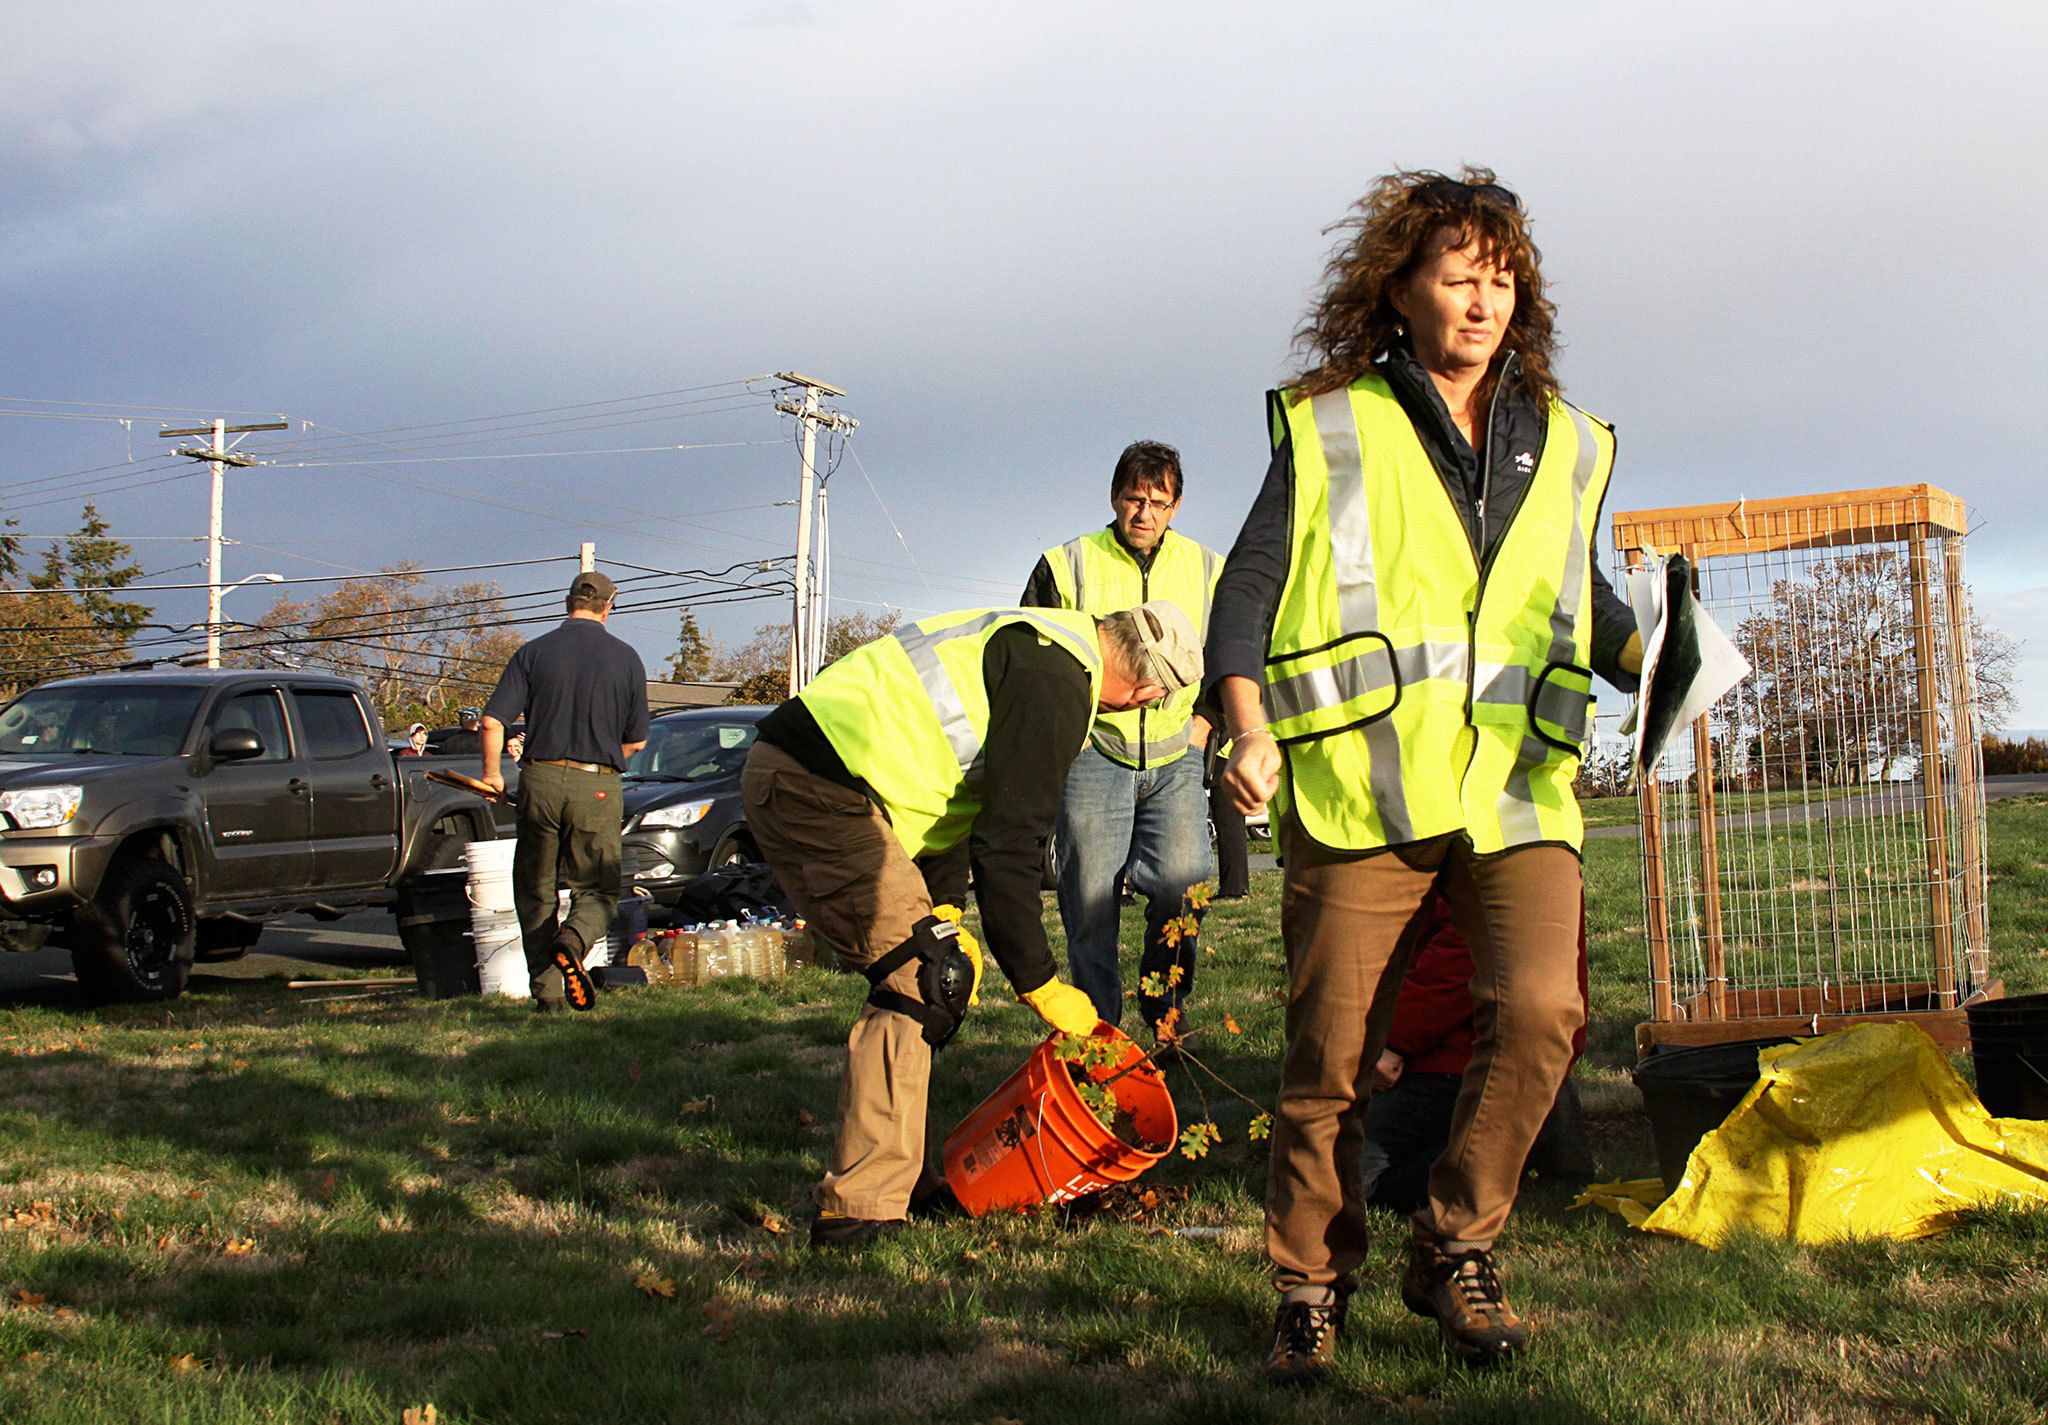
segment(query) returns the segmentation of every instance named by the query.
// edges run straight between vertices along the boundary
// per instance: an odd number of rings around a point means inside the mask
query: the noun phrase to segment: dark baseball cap
[[[613,581],[601,571],[580,572],[569,588],[569,598],[595,599],[607,604],[616,599],[617,588]]]

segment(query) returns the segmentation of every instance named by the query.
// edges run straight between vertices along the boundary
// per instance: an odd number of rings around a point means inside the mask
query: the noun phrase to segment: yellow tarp
[[[1811,1244],[1856,1237],[1916,1238],[1943,1231],[1966,1209],[2002,1203],[2048,1203],[2048,1122],[1992,1118],[1934,1043],[1916,1026],[1890,1023],[1868,1025],[1760,1051],[1761,1079],[1718,1129],[1701,1140],[1671,1196],[1634,1225],[1712,1246],[1742,1230]],[[1597,1201],[1622,1185],[1604,1185],[1581,1200]]]

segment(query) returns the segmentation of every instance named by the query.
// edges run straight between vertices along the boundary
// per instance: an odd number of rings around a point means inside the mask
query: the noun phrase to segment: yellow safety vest
[[[1157,599],[1170,601],[1183,610],[1205,641],[1214,589],[1224,562],[1221,555],[1168,529],[1155,549],[1149,569],[1144,568],[1108,527],[1044,552],[1064,608],[1101,616]],[[1090,739],[1098,752],[1126,767],[1145,768],[1167,765],[1189,750],[1189,724],[1199,689],[1191,686],[1166,697],[1158,706],[1098,714]]]
[[[1290,564],[1275,616],[1265,673],[1267,710],[1287,765],[1280,796],[1309,836],[1332,848],[1366,850],[1464,830],[1480,854],[1533,843],[1583,844],[1583,822],[1570,788],[1592,725],[1591,554],[1615,451],[1612,430],[1562,400],[1551,400],[1542,455],[1505,533],[1484,567],[1402,405],[1382,378],[1368,374],[1348,388],[1314,397],[1287,389],[1270,395],[1273,440],[1291,442]]]
[[[850,771],[873,790],[905,851],[913,857],[953,847],[966,835],[982,805],[982,751],[989,723],[989,698],[983,678],[983,655],[989,639],[1006,626],[1028,624],[1044,641],[1071,653],[1089,676],[1091,708],[1100,699],[1102,668],[1094,618],[1062,610],[1042,609],[967,610],[931,617],[870,642],[829,665],[798,694]]]

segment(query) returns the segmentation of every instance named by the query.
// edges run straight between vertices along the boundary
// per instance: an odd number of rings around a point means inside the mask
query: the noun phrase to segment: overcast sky
[[[1932,480],[1971,504],[1970,570],[1989,622],[2027,643],[2018,726],[2048,729],[2048,506],[2038,475],[2048,340],[2043,338],[2047,20],[2040,5],[907,4],[99,4],[16,0],[0,57],[1,395],[137,424],[0,418],[0,508],[32,535],[69,530],[88,491],[153,572],[202,559],[207,499],[199,467],[160,470],[154,420],[273,411],[313,426],[262,440],[280,461],[230,478],[228,577],[517,560],[576,549],[668,570],[788,552],[796,462],[788,421],[740,386],[634,424],[476,446],[422,448],[431,432],[394,432],[348,467],[304,468],[310,440],[702,387],[792,368],[840,385],[860,428],[832,481],[836,599],[921,613],[1012,598],[1039,551],[1108,518],[1106,479],[1118,449],[1141,435],[1180,445],[1189,477],[1181,530],[1227,548],[1265,466],[1261,393],[1288,371],[1289,344],[1345,207],[1390,167],[1488,163],[1525,197],[1560,312],[1567,393],[1620,431],[1610,510]],[[673,648],[674,614],[626,611],[616,623],[654,663]],[[735,640],[780,611],[765,604],[712,610],[706,622]],[[563,583],[561,566],[502,572],[508,591]],[[159,596],[173,622],[203,617],[202,595]],[[228,611],[252,618],[268,596],[242,590]]]

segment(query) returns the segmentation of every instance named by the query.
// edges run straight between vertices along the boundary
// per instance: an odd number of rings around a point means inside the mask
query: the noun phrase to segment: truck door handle
[[[288,782],[288,790],[295,795],[305,795],[309,790],[309,784],[301,778],[293,777]]]
[[[389,780],[381,773],[371,775],[370,783],[373,788],[381,790],[391,785]]]

